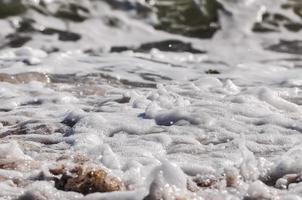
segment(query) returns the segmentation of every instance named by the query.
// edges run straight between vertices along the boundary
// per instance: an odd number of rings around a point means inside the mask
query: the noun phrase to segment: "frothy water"
[[[302,59],[301,20],[302,7],[300,0],[216,0],[159,0],[155,1],[119,0],[61,1],[57,0],[39,1],[8,0],[0,2],[0,157],[0,199],[139,199],[151,200],[162,199],[301,199],[301,151]]]

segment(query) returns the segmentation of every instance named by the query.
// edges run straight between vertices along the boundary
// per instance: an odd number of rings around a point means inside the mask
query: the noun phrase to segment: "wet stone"
[[[12,0],[10,1],[0,1],[0,18],[5,18],[11,16],[19,15],[25,12],[26,11],[26,7],[23,2],[22,0]]]
[[[82,117],[81,114],[74,112],[70,112],[63,120],[61,123],[69,127],[73,127]]]
[[[207,74],[220,74],[220,72],[219,71],[214,69],[215,70],[212,69],[210,69],[204,72]]]
[[[154,83],[148,83],[142,82],[132,81],[125,79],[121,79],[120,82],[121,83],[126,86],[130,88],[156,88],[156,84]]]
[[[10,161],[4,160],[0,160],[0,169],[5,169],[14,170],[16,169],[18,165],[17,165],[16,161]]]
[[[257,22],[258,23],[255,23],[252,29],[253,32],[265,33],[274,32],[278,31],[275,26],[267,25]]]
[[[62,165],[56,168],[49,169],[50,173],[54,175],[60,175],[66,172],[64,171],[66,170],[64,165]]]
[[[132,48],[124,46],[113,46],[115,47],[111,47],[110,52],[117,52],[117,53],[126,51],[130,50],[134,50]]]
[[[203,51],[199,50],[192,47],[191,43],[181,42],[183,41],[177,40],[163,40],[165,41],[153,42],[143,44],[134,51],[145,52],[147,52],[154,48],[162,51],[175,52],[181,52],[200,53],[206,53]]]
[[[24,72],[26,73],[12,74],[0,73],[0,82],[6,82],[14,84],[19,84],[28,83],[32,81],[37,81],[45,83],[49,83],[49,79],[48,75],[42,73],[36,72]]]
[[[103,169],[89,170],[85,170],[80,166],[67,172],[65,171],[60,178],[55,180],[55,188],[66,191],[72,191],[81,193],[85,195],[92,193],[99,192],[107,192],[122,191],[126,189],[122,181],[117,178],[110,175]]]
[[[156,28],[162,30],[169,32],[183,35],[191,37],[202,38],[212,38],[216,31],[220,29],[218,14],[218,10],[224,10],[222,5],[218,1],[214,0],[206,0],[201,4],[196,3],[194,0],[169,1],[167,0],[160,0],[155,2],[154,6],[156,9],[156,14],[159,19],[159,23],[155,25]]]
[[[33,25],[35,22],[35,20],[30,18],[24,18],[22,19],[21,19],[17,25],[16,29],[18,33],[19,32],[32,32],[36,31],[36,30]]]
[[[287,189],[290,184],[293,183],[297,183],[301,181],[301,175],[295,174],[288,174],[284,176],[283,177],[278,179],[275,184],[275,187],[281,189]]]
[[[282,53],[298,54],[298,55],[302,54],[302,41],[298,40],[289,41],[285,40],[279,40],[281,41],[277,44],[272,45],[268,47],[268,49],[274,51]]]
[[[302,24],[300,23],[296,23],[292,22],[294,23],[289,23],[284,25],[287,29],[291,31],[296,32],[300,31],[302,28]]]
[[[109,16],[105,18],[104,19],[105,24],[111,27],[114,27],[118,28],[123,26],[123,22],[119,19],[115,17],[109,17]]]
[[[81,39],[81,35],[73,32],[60,30],[52,28],[46,28],[40,32],[43,34],[48,35],[58,34],[58,39],[61,41],[77,41]]]
[[[38,161],[30,160],[12,159],[0,159],[0,169],[9,170],[16,170],[26,172],[30,171],[34,169],[38,169],[40,167],[40,163]]]
[[[282,8],[288,10],[286,9],[291,9],[296,15],[302,18],[302,5],[300,0],[290,0],[288,1],[281,6]]]
[[[280,32],[282,31],[282,27],[283,27],[289,31],[293,32],[297,32],[301,30],[302,29],[302,25],[301,21],[297,21],[289,17],[282,13],[274,13],[266,12],[262,14],[261,21],[255,23],[252,29],[252,31],[259,33]],[[297,6],[290,4],[285,4],[287,5],[280,6],[284,9],[291,9],[295,10],[299,8],[299,6]],[[302,10],[302,5],[300,9]],[[299,12],[295,13],[298,14]]]
[[[132,11],[136,12],[139,16],[143,17],[147,17],[151,12],[152,10],[151,6],[146,5],[148,4],[143,4],[139,1],[135,1],[127,0],[123,1],[115,0],[105,0],[112,8],[121,10]]]
[[[198,49],[193,48],[191,43],[181,42],[183,41],[177,40],[165,40],[163,41],[159,41],[146,43],[141,45],[140,46],[135,48],[136,47],[119,46],[115,46],[111,48],[110,52],[119,52],[128,51],[130,50],[136,52],[149,52],[153,49],[157,49],[161,51],[170,52],[187,52],[197,54],[207,53],[206,52]]]
[[[7,46],[14,48],[22,47],[24,45],[32,39],[30,36],[17,34],[12,34],[5,37],[10,41],[8,41]]]
[[[55,133],[55,132],[60,133],[64,133],[68,131],[68,127],[67,127],[60,123],[47,123],[34,120],[31,120],[17,124],[12,127],[7,131],[0,135],[3,137],[11,135],[19,135],[32,134],[47,135]]]
[[[165,81],[169,80],[173,80],[172,79],[168,77],[155,74],[151,73],[140,73],[140,75],[144,80],[151,81],[156,82],[154,81],[163,80],[167,80]]]
[[[72,3],[69,4],[64,5],[62,5],[56,13],[54,13],[54,16],[60,18],[70,20],[76,22],[82,22],[86,20],[89,16],[89,10],[86,8],[80,5]]]
[[[204,188],[207,187],[214,187],[215,185],[219,181],[215,176],[211,175],[206,175],[208,176],[197,176],[193,178],[193,180],[199,188],[200,187]]]
[[[115,99],[114,101],[121,104],[129,103],[130,101],[130,97],[124,96],[121,98]]]
[[[44,200],[48,199],[47,197],[42,194],[38,191],[29,191],[19,197],[18,200]]]

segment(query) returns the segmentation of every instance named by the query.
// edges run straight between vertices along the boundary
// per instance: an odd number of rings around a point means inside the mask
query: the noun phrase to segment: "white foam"
[[[282,29],[280,33],[270,33],[266,35],[252,33],[250,29],[253,24],[266,9],[281,12],[277,7],[284,1],[221,1],[227,10],[232,11],[233,15],[222,18],[222,29],[217,32],[212,40],[202,40],[175,35],[156,30],[134,13],[112,9],[106,2],[97,1],[92,5],[90,1],[80,2],[92,9],[92,18],[80,23],[68,22],[69,31],[81,34],[81,40],[74,42],[59,42],[57,34],[48,37],[39,33],[32,35],[32,39],[23,48],[6,48],[0,51],[0,72],[8,75],[26,72],[38,72],[49,75],[49,80],[44,82],[34,81],[27,83],[0,83],[0,138],[0,162],[15,161],[34,161],[38,163],[26,172],[18,169],[0,169],[0,197],[17,198],[66,199],[132,199],[142,199],[149,195],[166,199],[234,199],[253,198],[300,200],[302,192],[302,183],[291,183],[285,176],[291,174],[296,175],[302,173],[301,152],[302,133],[301,112],[301,71],[298,55],[280,54],[263,48],[284,38],[300,40],[300,33],[289,33]],[[88,167],[105,168],[123,181],[129,191],[90,194],[86,196],[78,193],[58,190],[54,186],[47,168],[58,165],[72,166],[83,161]],[[207,54],[200,54],[168,52],[153,49],[148,53],[139,53],[131,51],[120,53],[109,53],[111,46],[125,46],[134,47],[150,41],[160,41],[166,39],[178,39],[185,42],[191,42],[195,48],[207,50]],[[32,11],[23,15],[35,17],[38,30],[43,30],[48,27],[66,31],[66,24],[57,18],[43,15]],[[0,37],[13,31],[6,20],[0,19]],[[212,185],[199,187],[194,178],[214,179]],[[120,27],[107,26],[105,22],[108,17],[113,17],[120,22]],[[23,188],[14,183],[15,178],[29,183]],[[54,47],[59,47],[59,52],[45,53]],[[20,17],[10,17],[11,22],[17,24]],[[227,178],[234,178],[231,186],[227,187]],[[144,3],[133,0],[130,5],[140,5]],[[49,1],[54,10],[59,5]],[[97,55],[90,55],[83,50],[90,50]],[[218,71],[212,75],[209,69]],[[193,187],[188,190],[188,183]]]

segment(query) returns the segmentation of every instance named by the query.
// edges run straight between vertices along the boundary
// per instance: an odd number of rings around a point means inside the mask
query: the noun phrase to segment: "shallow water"
[[[302,128],[301,115],[302,96],[301,17],[301,2],[292,0],[247,0],[193,1],[187,0],[129,1],[125,0],[89,1],[24,1],[13,0],[0,2],[0,153],[0,199],[9,199],[190,199],[285,199],[298,200],[302,198],[301,174],[302,170],[301,155]]]

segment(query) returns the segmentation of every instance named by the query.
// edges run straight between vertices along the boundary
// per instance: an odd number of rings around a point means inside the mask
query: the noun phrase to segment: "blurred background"
[[[81,0],[0,0],[0,18],[9,22],[9,28],[2,25],[1,36],[1,48],[7,46],[18,47],[23,45],[32,39],[32,35],[58,35],[58,39],[63,42],[68,41],[76,41],[81,39],[83,35],[72,29],[69,25],[73,23],[81,24],[87,20],[99,18],[101,20],[94,26],[98,26],[102,23],[112,27],[123,28],[124,23],[121,15],[108,12],[108,10],[119,11],[126,13],[129,17],[138,19],[147,23],[156,29],[165,31],[171,33],[183,35],[196,38],[212,38],[216,32],[224,28],[235,28],[233,27],[223,27],[222,22],[227,18],[236,22],[235,26],[246,26],[247,24],[238,23],[243,20],[247,23],[251,31],[261,34],[273,32],[277,33],[285,30],[291,32],[299,32],[302,28],[302,2],[299,0],[276,0],[272,1],[248,0]],[[64,23],[65,27],[57,28],[60,22]],[[242,17],[246,19],[235,19],[236,17]],[[251,19],[247,19],[248,14]],[[237,12],[241,12],[240,16]]]
[[[218,32],[225,32],[224,39],[240,32],[245,35],[254,34],[260,35],[269,34],[283,34],[282,44],[272,46],[273,50],[290,52],[301,53],[301,42],[283,41],[285,39],[301,33],[302,25],[302,2],[297,0],[199,0],[0,0],[0,49],[11,47],[15,48],[27,45],[41,48],[49,52],[75,48],[71,43],[77,43],[77,48],[88,51],[92,49],[96,51],[110,51],[111,46],[119,46],[139,44],[141,40],[160,40],[163,32],[179,35],[191,38],[206,39],[213,39]],[[152,29],[159,30],[154,32]],[[124,38],[128,38],[126,42]]]

